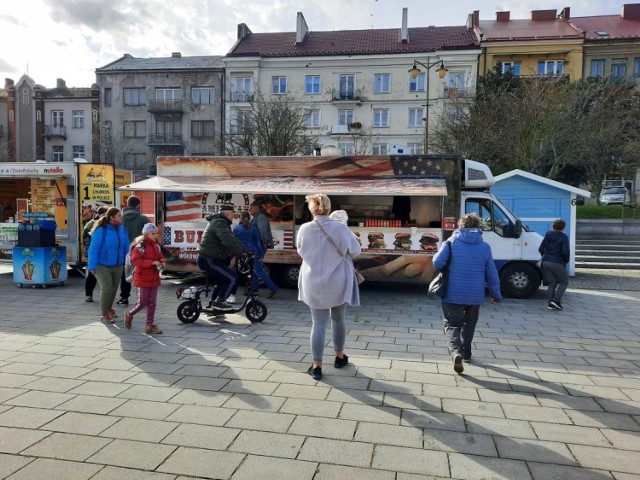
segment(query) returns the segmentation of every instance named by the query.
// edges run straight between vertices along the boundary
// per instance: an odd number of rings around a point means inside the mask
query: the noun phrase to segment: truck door
[[[483,239],[491,246],[493,255],[499,268],[506,261],[522,258],[522,242],[515,223],[503,208],[490,198],[467,198],[464,205],[465,213],[475,213],[482,219]]]

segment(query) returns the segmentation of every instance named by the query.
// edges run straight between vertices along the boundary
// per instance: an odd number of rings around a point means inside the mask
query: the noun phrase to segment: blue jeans
[[[235,271],[228,266],[225,262],[218,260],[206,258],[198,255],[197,260],[198,267],[205,272],[212,281],[217,284],[218,299],[212,298],[214,300],[224,301],[230,294],[236,290],[238,281]]]
[[[251,280],[251,287],[252,291],[257,292],[258,290],[258,281],[261,280],[263,281],[268,289],[273,292],[274,292],[280,289],[273,281],[265,270],[262,257],[257,259],[257,256],[254,260],[254,273]]]

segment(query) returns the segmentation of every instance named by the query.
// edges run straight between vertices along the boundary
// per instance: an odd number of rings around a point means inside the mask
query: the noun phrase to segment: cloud
[[[18,71],[17,67],[13,66],[13,65],[2,58],[0,58],[0,71],[4,72],[13,73],[17,73]]]
[[[7,14],[3,15],[0,15],[0,22],[5,22],[9,24],[10,25],[26,28],[28,27],[28,24],[19,20],[15,17],[11,15],[5,15]]]

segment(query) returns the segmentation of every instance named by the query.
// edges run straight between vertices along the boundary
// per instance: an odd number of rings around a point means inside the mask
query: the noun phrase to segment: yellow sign
[[[58,233],[62,235],[67,234],[67,223],[68,217],[66,205],[67,187],[67,178],[51,178],[45,179],[33,178],[31,181],[31,211],[34,213],[45,213],[51,218],[55,219],[57,225]]]
[[[78,180],[81,210],[81,216],[83,224],[92,219],[98,207],[103,205],[108,206],[114,205],[115,197],[115,189],[114,166],[111,164],[78,164],[79,178]]]
[[[121,186],[127,185],[133,182],[133,172],[130,170],[115,169],[115,184],[116,188],[123,187]],[[127,198],[132,195],[130,191],[119,191],[117,194],[119,201],[119,205],[122,209],[126,204]]]

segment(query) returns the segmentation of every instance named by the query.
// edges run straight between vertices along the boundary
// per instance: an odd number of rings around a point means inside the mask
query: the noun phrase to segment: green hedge
[[[633,207],[618,205],[602,205],[600,206],[585,205],[576,207],[576,213],[577,219],[640,219],[640,212],[637,207]]]

